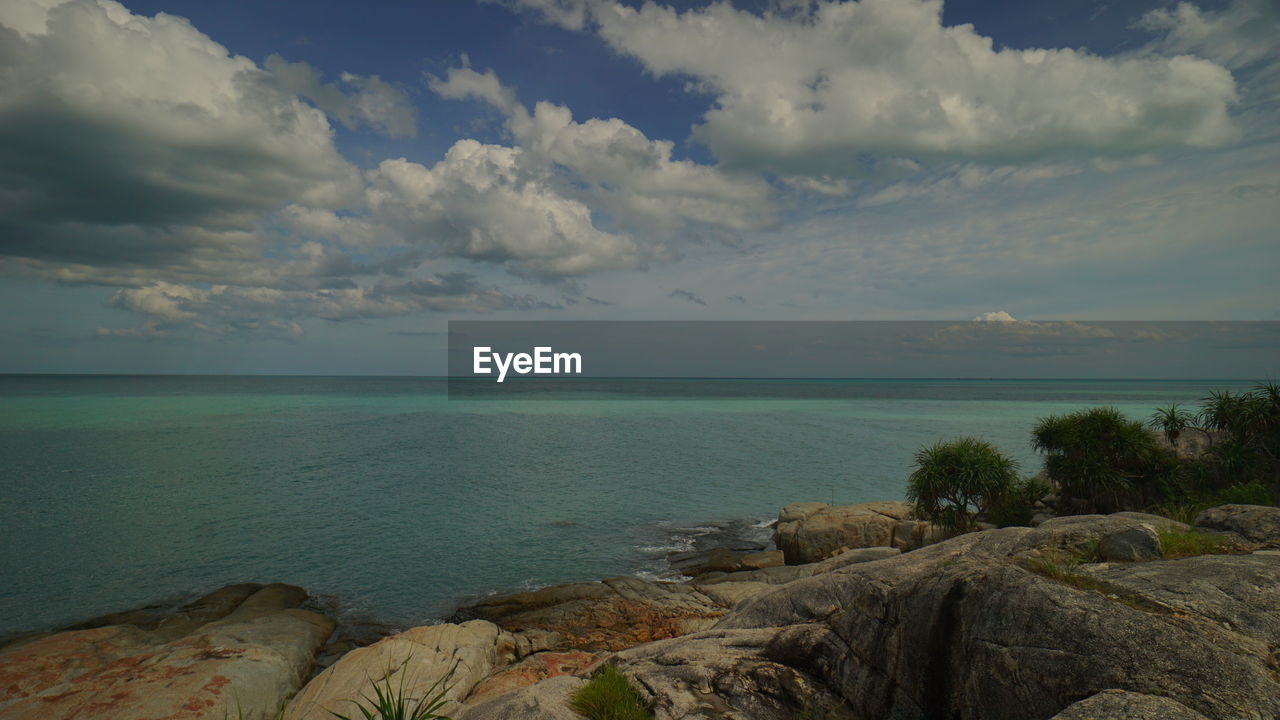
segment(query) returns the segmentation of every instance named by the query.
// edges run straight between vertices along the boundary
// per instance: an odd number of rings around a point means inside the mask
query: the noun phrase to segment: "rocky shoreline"
[[[458,720],[580,718],[565,705],[570,693],[607,662],[634,681],[659,719],[1046,718],[1280,718],[1280,508],[1234,504],[1205,510],[1192,527],[1142,512],[1038,518],[1038,526],[983,529],[954,537],[911,517],[905,502],[846,506],[800,503],[783,508],[773,532],[777,549],[714,548],[670,555],[680,580],[617,578],[483,598],[465,605],[449,623],[420,627],[379,639],[377,627],[341,629],[301,588],[285,585],[233,584],[177,609],[152,608],[106,616],[60,632],[22,638],[0,647],[0,720],[114,720],[329,719],[389,672],[415,695],[451,672],[446,714]],[[1162,544],[1168,535],[1209,536],[1214,552],[1174,558]]]

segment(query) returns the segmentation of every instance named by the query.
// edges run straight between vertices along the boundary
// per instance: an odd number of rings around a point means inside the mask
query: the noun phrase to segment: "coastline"
[[[659,717],[794,718],[806,708],[825,707],[829,717],[915,717],[907,708],[965,718],[1048,717],[1078,700],[1121,709],[1087,716],[1123,719],[1137,707],[1168,705],[1161,717],[1235,717],[1232,712],[1274,712],[1277,701],[1243,691],[1280,683],[1250,643],[1280,640],[1280,508],[1228,505],[1200,513],[1197,531],[1224,538],[1226,551],[1175,559],[1158,554],[1160,533],[1191,531],[1171,519],[1131,512],[1049,518],[1032,528],[985,529],[949,537],[922,527],[901,502],[839,506],[803,502],[784,507],[774,528],[778,549],[712,547],[670,556],[682,579],[616,578],[485,597],[466,605],[448,622],[385,635],[391,628],[341,628],[301,588],[279,585],[229,585],[175,611],[155,606],[117,614],[0,647],[0,673],[11,685],[0,703],[0,719],[25,719],[79,701],[77,717],[124,719],[173,703],[177,718],[216,718],[231,707],[223,689],[240,683],[236,703],[255,702],[245,717],[317,719],[385,666],[427,685],[455,667],[447,706],[456,719],[577,717],[563,712],[567,694],[609,663],[637,682]],[[1044,664],[1041,650],[1026,656],[1002,675],[957,659],[955,646],[990,655],[973,641],[990,633],[1011,635],[991,662],[1027,643],[1075,654],[1085,643],[1096,658],[1085,664]],[[269,656],[293,658],[270,681],[246,676],[239,664]],[[156,685],[151,676],[162,668],[197,678],[222,677],[227,683]],[[148,660],[104,677],[83,654],[86,642],[101,661],[119,667],[129,656]],[[1101,548],[1102,555],[1063,572],[1051,563],[1085,548]],[[1170,617],[1186,624],[1180,647],[1170,644]],[[1160,670],[1195,654],[1202,667]],[[91,698],[111,691],[124,693],[100,708]],[[1058,628],[1064,607],[1076,619]],[[850,642],[879,647],[851,652]],[[207,648],[194,658],[182,648]],[[879,685],[879,693],[849,692]],[[693,676],[711,683],[698,691]]]

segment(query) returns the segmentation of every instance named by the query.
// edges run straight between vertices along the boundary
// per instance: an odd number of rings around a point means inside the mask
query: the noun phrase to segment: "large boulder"
[[[326,617],[297,607],[307,598],[303,589],[285,585],[240,585],[222,589],[172,613],[147,610],[100,618],[82,626],[129,620],[140,624],[108,624],[26,639],[0,649],[0,717],[4,720],[223,720],[228,717],[256,720],[275,717],[280,707],[302,684],[335,624]]]
[[[397,689],[403,684],[405,695],[415,698],[425,697],[435,683],[440,683],[437,689],[447,688],[447,704],[440,709],[445,715],[456,709],[473,688],[497,669],[514,659],[515,640],[490,622],[472,621],[461,624],[447,624],[418,627],[383,639],[372,645],[351,651],[308,683],[289,704],[283,720],[332,720],[334,711],[351,716],[360,717],[354,699],[374,696],[373,684],[389,681]]]
[[[1230,504],[1207,509],[1198,514],[1195,520],[1196,527],[1217,532],[1235,533],[1249,542],[1263,547],[1280,548],[1280,507],[1236,504]]]
[[[775,628],[710,630],[681,638],[652,643],[618,653],[614,660],[651,704],[658,720],[694,719],[739,720],[793,720],[798,717],[816,717],[831,720],[853,720],[857,717],[806,662],[798,662],[786,650],[790,642],[789,635],[807,632],[806,625],[780,630]]]
[[[912,506],[905,502],[873,502],[839,506],[816,503],[798,503],[786,506],[780,513],[774,536],[777,547],[782,550],[788,564],[802,564],[820,561],[842,550],[882,546],[910,550],[935,542],[945,537],[944,531],[933,524],[915,519],[912,515]]]
[[[1211,718],[1258,718],[1280,716],[1280,675],[1273,649],[1280,643],[1274,620],[1280,599],[1280,565],[1273,554],[1221,555],[1133,564],[1054,568],[1035,562],[1084,537],[1097,537],[1134,518],[1113,516],[1050,531],[1012,528],[969,534],[899,556],[802,579],[748,601],[719,623],[716,630],[775,628],[766,657],[820,680],[862,717],[1037,720],[1053,716],[1077,700],[1112,688],[1164,697]],[[699,635],[672,643],[706,642]]]

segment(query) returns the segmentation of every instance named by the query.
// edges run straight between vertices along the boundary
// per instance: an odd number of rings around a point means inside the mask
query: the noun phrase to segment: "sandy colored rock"
[[[617,650],[655,640],[673,637],[708,628],[731,607],[687,584],[649,581],[631,576],[595,582],[561,585],[528,592],[486,598],[460,609],[458,617],[489,620],[512,634],[533,629],[558,633],[564,640],[562,649]]]
[[[403,681],[407,696],[423,698],[433,684],[447,676],[449,703],[440,710],[449,715],[477,684],[513,657],[515,640],[488,621],[472,621],[465,623],[417,627],[352,651],[308,683],[288,705],[284,720],[332,720],[331,711],[360,716],[352,699],[372,694],[372,683],[389,677],[396,688]]]
[[[750,570],[758,570],[773,567],[785,565],[785,557],[783,552],[778,550],[750,553],[742,556],[740,563],[741,569]]]
[[[454,720],[584,720],[581,716],[569,709],[568,703],[573,691],[586,682],[582,679],[564,674],[463,708],[454,716]]]
[[[851,505],[835,506],[810,503],[789,505],[780,513],[774,536],[776,545],[783,552],[787,564],[804,564],[822,560],[841,550],[883,546],[908,550],[935,542],[946,536],[939,527],[912,518],[910,504],[905,502],[874,502]]]
[[[466,704],[475,704],[496,696],[551,678],[566,675],[586,676],[604,661],[605,654],[580,651],[543,652],[532,655],[509,667],[502,669],[479,683],[466,699]]]
[[[154,629],[117,625],[59,633],[6,647],[0,654],[0,719],[16,720],[215,720],[242,715],[248,720],[274,717],[278,709],[301,685],[335,624],[326,617],[294,607],[306,598],[305,592],[291,585],[245,586],[209,597],[186,608],[186,613],[144,622]],[[222,616],[178,637],[173,635],[204,618]]]

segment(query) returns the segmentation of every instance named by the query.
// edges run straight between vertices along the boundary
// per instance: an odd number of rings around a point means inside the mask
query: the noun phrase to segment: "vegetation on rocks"
[[[1172,451],[1160,445],[1143,423],[1127,419],[1114,407],[1099,407],[1041,419],[1032,432],[1033,447],[1045,454],[1045,473],[1056,484],[1067,501],[1078,503],[1083,511],[1112,512],[1126,508],[1148,506],[1147,498],[1156,498],[1158,488],[1176,472],[1177,460]]]
[[[980,516],[984,516],[988,510],[1016,492],[1019,486],[1018,463],[984,441],[969,436],[954,441],[930,445],[917,452],[914,471],[909,478],[907,496],[914,505],[916,515],[954,531],[964,531],[974,528]]]
[[[1159,533],[1160,542],[1162,553],[1165,558],[1179,558],[1210,554],[1219,554],[1229,552],[1231,548],[1231,544],[1221,536],[1191,530],[1184,532],[1167,531]]]
[[[607,665],[571,695],[569,705],[572,710],[592,720],[649,720],[653,717],[639,692],[615,665]]]
[[[349,716],[330,710],[330,714],[339,720],[451,720],[439,712],[448,701],[449,682],[457,665],[448,673],[434,682],[420,698],[410,697],[406,691],[406,679],[408,675],[408,658],[400,670],[398,683],[391,678],[396,672],[389,666],[381,679],[371,683],[372,695],[366,693],[358,700],[350,700],[356,707],[359,716]]]

